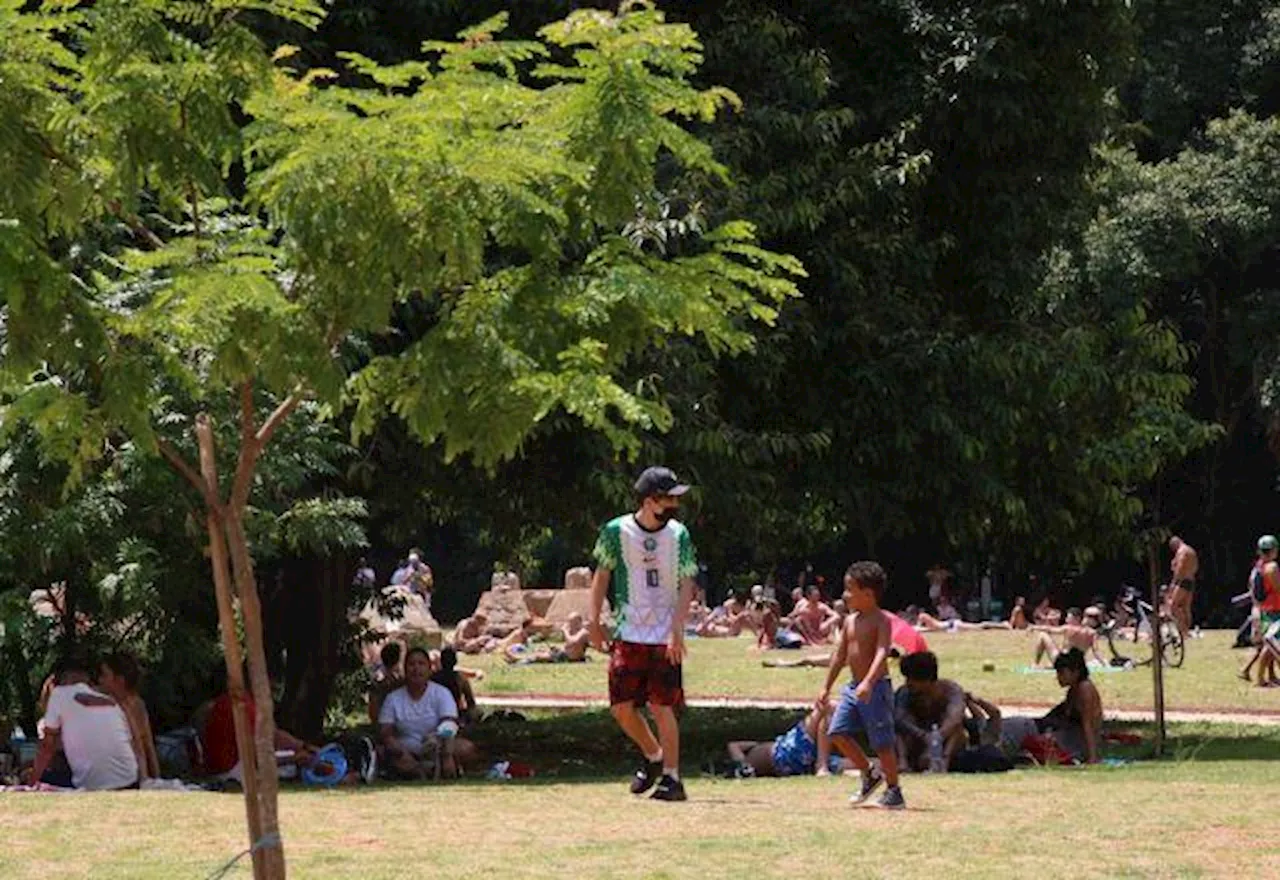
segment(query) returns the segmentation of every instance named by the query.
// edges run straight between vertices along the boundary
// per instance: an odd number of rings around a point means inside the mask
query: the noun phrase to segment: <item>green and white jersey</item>
[[[601,530],[594,551],[595,562],[611,571],[610,601],[614,610],[616,623],[614,638],[627,642],[654,645],[666,644],[671,634],[681,579],[694,577],[697,573],[696,554],[688,531],[682,523],[672,519],[658,531],[648,531],[636,521],[633,513],[610,520]]]

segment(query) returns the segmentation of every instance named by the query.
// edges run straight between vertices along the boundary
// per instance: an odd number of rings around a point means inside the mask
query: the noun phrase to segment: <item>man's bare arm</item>
[[[598,566],[592,579],[589,604],[588,627],[590,636],[591,646],[604,653],[609,648],[602,629],[601,618],[605,596],[612,574],[611,570],[602,566]]]

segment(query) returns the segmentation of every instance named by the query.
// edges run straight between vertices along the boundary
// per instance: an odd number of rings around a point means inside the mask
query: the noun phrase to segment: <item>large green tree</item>
[[[359,85],[330,85],[326,71],[291,69],[287,50],[270,57],[246,22],[256,14],[314,26],[322,10],[309,0],[232,0],[211,5],[153,0],[106,0],[80,10],[54,3],[34,11],[4,0],[0,76],[16,81],[18,100],[4,122],[21,175],[0,203],[0,274],[5,310],[5,425],[29,424],[42,439],[44,454],[72,461],[73,480],[119,436],[162,456],[193,485],[204,511],[232,696],[242,692],[233,584],[259,722],[251,733],[239,698],[234,702],[256,876],[281,877],[285,870],[275,799],[274,730],[248,516],[261,458],[281,426],[309,399],[336,411],[351,402],[359,435],[392,413],[418,438],[486,466],[516,454],[532,428],[554,413],[565,412],[621,448],[635,447],[635,428],[667,428],[673,418],[657,387],[619,383],[630,361],[671,337],[694,338],[716,354],[752,346],[751,323],[773,320],[800,264],[754,246],[751,226],[730,220],[694,237],[674,255],[626,235],[627,224],[653,210],[658,161],[715,178],[725,173],[708,146],[679,126],[682,119],[711,120],[733,94],[689,85],[701,55],[692,29],[668,23],[646,3],[626,3],[618,13],[584,9],[539,31],[539,41],[499,41],[500,18],[463,32],[456,42],[428,43],[423,58],[387,67],[355,54],[343,57]],[[348,345],[377,339],[397,302],[420,302],[430,326],[409,348],[356,361]],[[219,473],[216,442],[222,414],[229,413],[236,460],[230,475]],[[127,248],[93,248],[93,232],[122,223],[134,238]],[[182,452],[178,428],[194,429],[199,461]]]

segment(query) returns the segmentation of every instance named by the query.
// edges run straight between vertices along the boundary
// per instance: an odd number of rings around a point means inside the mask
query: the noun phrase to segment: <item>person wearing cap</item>
[[[650,467],[641,474],[633,487],[639,505],[635,512],[614,518],[602,527],[593,552],[597,566],[591,589],[589,626],[591,646],[610,655],[608,675],[611,712],[622,729],[641,751],[645,759],[632,781],[630,791],[638,796],[652,789],[654,800],[682,801],[687,798],[679,774],[679,729],[674,707],[683,704],[682,671],[685,620],[696,588],[697,560],[689,531],[675,517],[687,487],[668,467]],[[600,620],[607,591],[616,615],[613,636],[607,639]],[[638,709],[647,704],[657,727],[657,737]]]
[[[1274,535],[1261,536],[1257,543],[1257,557],[1249,579],[1250,594],[1253,600],[1253,616],[1256,620],[1256,647],[1253,655],[1238,675],[1249,682],[1251,668],[1258,662],[1258,676],[1257,683],[1259,687],[1274,687],[1278,685],[1276,673],[1276,660],[1280,655],[1280,567],[1277,563],[1277,556],[1280,551],[1280,543]]]

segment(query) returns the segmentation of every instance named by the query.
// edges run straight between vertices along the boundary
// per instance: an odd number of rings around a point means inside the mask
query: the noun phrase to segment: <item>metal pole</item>
[[[1165,725],[1165,701],[1163,675],[1163,646],[1162,641],[1163,627],[1160,615],[1161,603],[1159,577],[1159,553],[1156,545],[1152,544],[1149,549],[1149,569],[1151,588],[1151,605],[1153,609],[1151,624],[1153,687],[1155,723],[1155,757],[1163,757],[1166,732]]]

